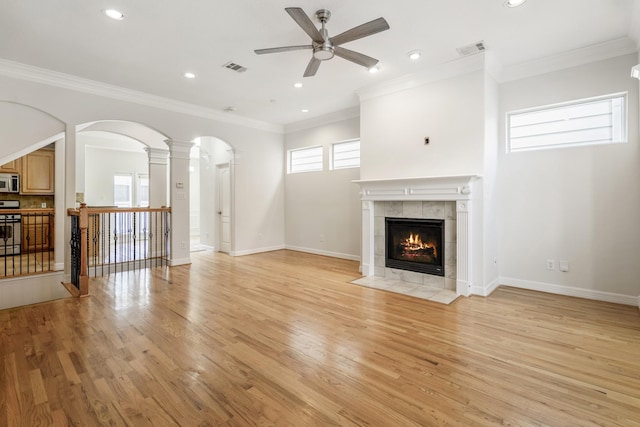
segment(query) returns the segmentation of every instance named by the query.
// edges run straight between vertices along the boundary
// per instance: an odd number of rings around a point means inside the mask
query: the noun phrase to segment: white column
[[[471,252],[472,248],[471,241],[471,202],[468,200],[456,201],[457,249],[457,258],[456,263],[457,267],[456,276],[456,292],[458,295],[469,296],[472,287],[471,278],[472,259]]]
[[[170,250],[171,251],[169,263],[172,266],[186,264],[190,264],[190,214],[189,191],[189,174],[190,152],[193,143],[173,140],[167,140],[164,142],[169,146],[170,154],[170,178],[169,182],[170,204],[172,210],[171,215]]]
[[[146,147],[145,150],[148,155],[149,190],[149,206],[156,208],[168,205],[167,193],[168,163],[169,150]]]
[[[71,222],[67,217],[67,208],[74,208],[76,203],[76,152],[77,148],[76,139],[76,125],[67,123],[65,130],[65,135],[64,140],[56,142],[56,153],[55,166],[56,172],[55,195],[55,224],[54,229],[55,236],[54,247],[56,248],[55,255],[55,265],[57,269],[61,262],[64,266],[64,281],[69,283],[71,271],[69,243],[71,239]]]
[[[375,231],[374,208],[374,201],[362,201],[362,237],[361,260],[361,272],[363,276],[373,276],[374,274],[375,255],[374,248]]]

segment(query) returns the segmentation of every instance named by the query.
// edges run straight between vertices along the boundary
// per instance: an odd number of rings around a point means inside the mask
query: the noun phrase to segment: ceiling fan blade
[[[311,20],[304,11],[303,9],[295,7],[289,7],[284,9],[294,20],[311,38],[314,42],[323,44],[324,40],[321,34]]]
[[[363,66],[367,68],[370,68],[374,66],[379,62],[378,60],[368,56],[351,50],[336,46],[334,49],[334,54],[342,58]]]
[[[304,73],[303,77],[307,77],[314,76],[316,73],[321,63],[322,62],[314,57],[312,57]]]
[[[348,30],[330,39],[334,46],[335,46],[352,41],[390,29],[389,25],[383,17],[379,18]]]
[[[283,52],[290,51],[307,49],[311,49],[314,47],[311,45],[298,45],[294,46],[288,46],[272,48],[260,49],[253,50],[257,54],[266,54]]]

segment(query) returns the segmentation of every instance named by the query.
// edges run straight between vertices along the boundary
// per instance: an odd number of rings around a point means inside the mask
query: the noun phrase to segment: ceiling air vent
[[[247,68],[233,62],[229,62],[225,64],[222,66],[233,71],[235,71],[239,73],[243,73],[243,72],[247,71]]]
[[[486,48],[483,41],[479,41],[479,42],[461,47],[460,47],[456,49],[460,56],[467,56],[482,52],[486,50]]]

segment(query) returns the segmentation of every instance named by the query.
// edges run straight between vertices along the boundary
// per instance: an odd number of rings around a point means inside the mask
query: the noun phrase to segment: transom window
[[[315,171],[323,171],[323,146],[315,146],[313,147],[309,147],[290,150],[288,152],[288,173],[295,173]]]
[[[333,143],[331,147],[331,169],[355,168],[360,166],[360,139],[352,140]]]
[[[577,146],[597,144],[622,143],[627,142],[626,121],[626,93],[614,94],[539,107],[507,113],[507,150],[511,152],[559,147]]]

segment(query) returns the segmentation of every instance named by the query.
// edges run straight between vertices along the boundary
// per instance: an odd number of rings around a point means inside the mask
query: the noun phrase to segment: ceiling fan
[[[302,29],[313,39],[311,45],[302,45],[288,46],[255,50],[255,54],[269,54],[296,50],[313,49],[313,55],[304,73],[304,77],[314,76],[322,62],[337,56],[368,68],[375,66],[378,60],[360,53],[341,47],[342,44],[375,34],[390,28],[386,20],[382,17],[353,28],[333,37],[329,37],[325,25],[331,15],[330,10],[322,9],[316,11],[315,16],[323,25],[319,31],[302,8],[290,7],[284,9]]]

